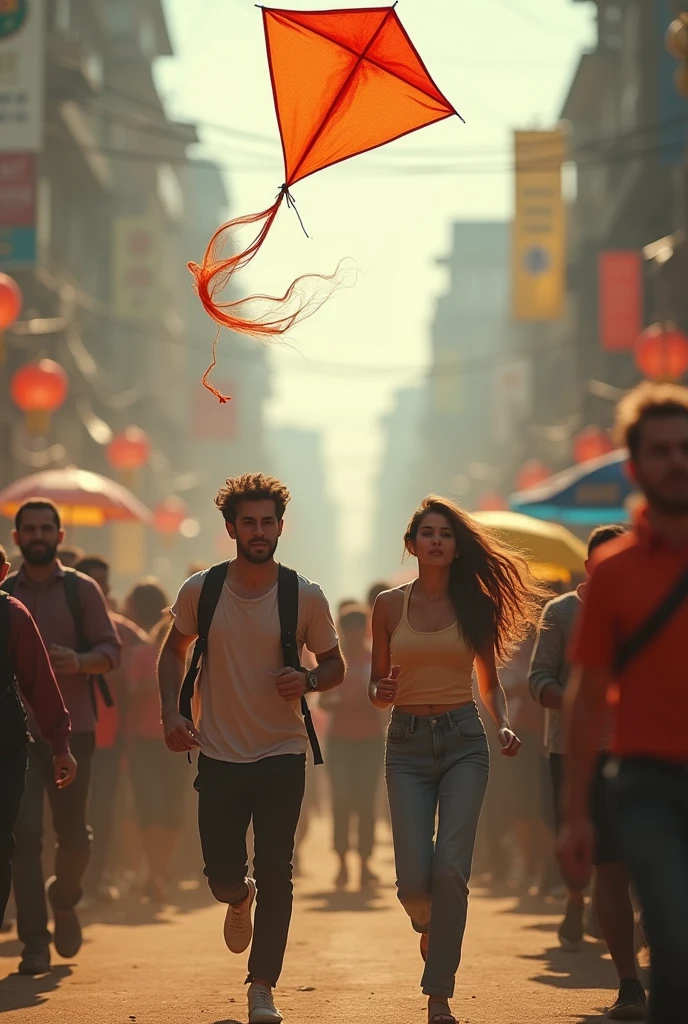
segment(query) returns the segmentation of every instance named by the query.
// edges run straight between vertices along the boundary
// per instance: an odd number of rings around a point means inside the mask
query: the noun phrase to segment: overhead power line
[[[267,353],[296,353],[301,357],[299,363],[281,367],[284,371],[355,379],[415,376],[432,378],[459,377],[469,373],[488,371],[496,364],[507,363],[519,357],[537,356],[552,353],[556,350],[551,337],[533,337],[523,344],[509,348],[494,350],[471,356],[461,356],[434,366],[335,363],[324,360],[312,360],[302,355],[293,345],[250,342],[241,335],[234,335],[228,332],[223,337],[231,347],[229,354],[231,360],[258,365],[262,363]],[[59,293],[63,287],[68,287],[75,306],[96,317],[124,329],[119,337],[119,345],[126,339],[138,345],[143,341],[151,344],[151,335],[147,327],[117,315],[110,306],[67,281],[62,282],[47,270],[40,270],[39,276],[42,283],[52,291]],[[207,340],[196,336],[180,338],[172,336],[154,339],[161,348],[168,345],[210,356],[212,341],[211,324]],[[74,326],[74,320],[70,319],[68,324],[55,324],[55,334]],[[25,334],[22,322],[9,329],[9,334]],[[563,342],[558,348],[566,348]]]
[[[512,0],[499,0],[500,6],[522,20],[536,27],[557,35],[560,37],[570,39],[570,34],[562,25],[556,25],[548,20],[543,18],[527,9],[523,8]]]
[[[346,173],[357,175],[418,176],[508,174],[516,169],[513,161],[497,164],[461,163],[401,164],[386,164],[374,161],[364,163],[346,163]],[[683,152],[686,143],[678,139],[639,148],[629,148],[622,151],[603,153],[573,151],[567,159],[581,168],[614,165],[648,156],[671,152]],[[156,164],[166,163],[194,167],[195,158],[179,153],[148,153],[116,147],[94,145],[78,147],[83,152],[129,162]],[[238,171],[263,172],[273,170],[273,166],[268,163],[243,163],[236,161],[228,163],[206,156],[218,169],[230,172]],[[553,161],[551,156],[519,162],[519,170],[537,173],[561,166],[559,160]],[[59,146],[72,148],[72,144],[66,140],[53,138],[53,143]],[[274,170],[277,179],[281,176],[282,165],[275,163]],[[334,168],[341,171],[343,164]]]
[[[154,105],[108,89],[106,94],[156,113],[156,120],[142,123],[135,114],[130,115],[112,110],[100,102],[101,109],[93,109],[93,100],[88,107],[79,108],[85,113],[106,123],[118,124],[135,130],[181,142],[179,128],[175,128],[174,122],[160,123],[160,119],[165,117],[164,111]],[[688,115],[680,115],[673,118],[645,123],[610,137],[598,137],[577,145],[576,152],[582,152],[611,145],[618,141],[636,138],[688,122]],[[489,147],[485,146],[435,150],[422,147],[390,149],[390,153],[401,159],[431,155],[454,156],[461,158],[482,155],[508,155],[509,151],[502,147]],[[248,145],[253,142],[268,146],[274,150],[276,156],[280,149],[278,134],[269,136],[202,119],[193,118],[187,123],[245,141]],[[535,137],[531,143],[524,139],[521,144],[527,148],[531,145],[535,151],[542,143]]]

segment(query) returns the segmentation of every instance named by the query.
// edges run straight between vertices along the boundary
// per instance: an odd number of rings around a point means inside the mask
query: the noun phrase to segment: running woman
[[[536,625],[544,593],[531,575],[525,559],[506,548],[450,500],[433,496],[426,498],[411,519],[405,538],[406,550],[418,560],[418,578],[406,586],[380,594],[374,606],[371,700],[379,709],[394,705],[387,734],[385,765],[395,853],[398,897],[420,937],[421,956],[426,960],[421,989],[428,998],[428,1024],[456,1024],[448,1002],[453,995],[467,915],[468,887],[476,830],[489,775],[489,753],[484,728],[473,698],[473,675],[475,669],[482,699],[496,724],[502,754],[513,758],[521,745],[510,726],[507,704],[496,668]]]

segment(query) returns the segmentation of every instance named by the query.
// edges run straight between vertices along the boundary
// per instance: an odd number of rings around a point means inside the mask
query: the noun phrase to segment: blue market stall
[[[628,456],[626,450],[618,450],[555,475],[541,485],[512,495],[509,500],[510,509],[536,518],[567,524],[571,526],[590,527],[600,524],[629,521],[630,516],[629,507],[637,493],[637,489],[628,471]]]

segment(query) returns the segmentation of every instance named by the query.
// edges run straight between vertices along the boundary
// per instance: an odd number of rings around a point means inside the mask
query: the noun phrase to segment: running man
[[[187,652],[199,632],[199,599],[210,570],[194,575],[183,584],[172,611],[175,619],[161,654],[158,670],[165,740],[171,750],[183,752],[198,746],[199,829],[209,887],[217,900],[228,905],[223,936],[230,951],[240,955],[251,945],[248,980],[249,1024],[278,1024],[282,1019],[271,995],[281,973],[292,909],[292,861],[295,835],[304,791],[307,736],[299,701],[309,692],[330,690],[342,682],[345,668],[328,603],[319,587],[299,576],[296,643],[299,654],[305,645],[319,662],[313,672],[284,667],[278,594],[279,566],[274,559],[290,494],[285,486],[272,478],[257,474],[230,479],[215,498],[238,554],[227,566],[224,584],[214,612],[194,702],[192,723],[177,710]],[[249,875],[246,839],[249,823],[253,822],[255,882]],[[258,897],[254,935],[250,912],[257,892]]]
[[[63,566],[57,555],[64,538],[59,512],[52,502],[42,499],[26,501],[17,511],[13,539],[24,559],[19,572],[8,576],[1,586],[28,609],[38,626],[71,721],[70,747],[78,767],[73,784],[59,787],[54,778],[53,751],[32,726],[35,741],[29,744],[26,784],[15,829],[16,847],[13,866],[18,935],[24,947],[19,972],[31,975],[47,973],[51,968],[47,897],[54,915],[54,948],[61,957],[72,960],[82,947],[82,932],[76,909],[82,895],[82,881],[89,861],[91,834],[86,817],[95,735],[94,677],[110,671],[119,665],[121,644],[102,593],[93,579]],[[44,794],[48,795],[56,837],[55,876],[44,885],[42,855]]]
[[[673,385],[645,383],[626,396],[619,405],[618,424],[630,454],[630,467],[647,503],[637,516],[633,532],[605,546],[594,569],[571,652],[574,671],[564,702],[567,758],[560,851],[565,872],[583,886],[589,876],[594,849],[594,830],[589,818],[589,792],[607,718],[608,698],[617,700],[613,746],[619,764],[611,788],[621,843],[642,907],[651,954],[650,1024],[670,1024],[684,1017],[688,1007],[688,691],[686,684],[686,639],[688,635],[688,389]]]

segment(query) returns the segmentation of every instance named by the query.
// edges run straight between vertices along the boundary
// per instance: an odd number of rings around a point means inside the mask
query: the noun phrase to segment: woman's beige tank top
[[[473,700],[472,680],[474,664],[474,653],[462,636],[456,622],[448,628],[434,632],[420,632],[413,629],[409,621],[409,606],[413,583],[405,589],[402,617],[390,641],[391,665],[400,667],[396,705],[430,704],[458,705]]]

